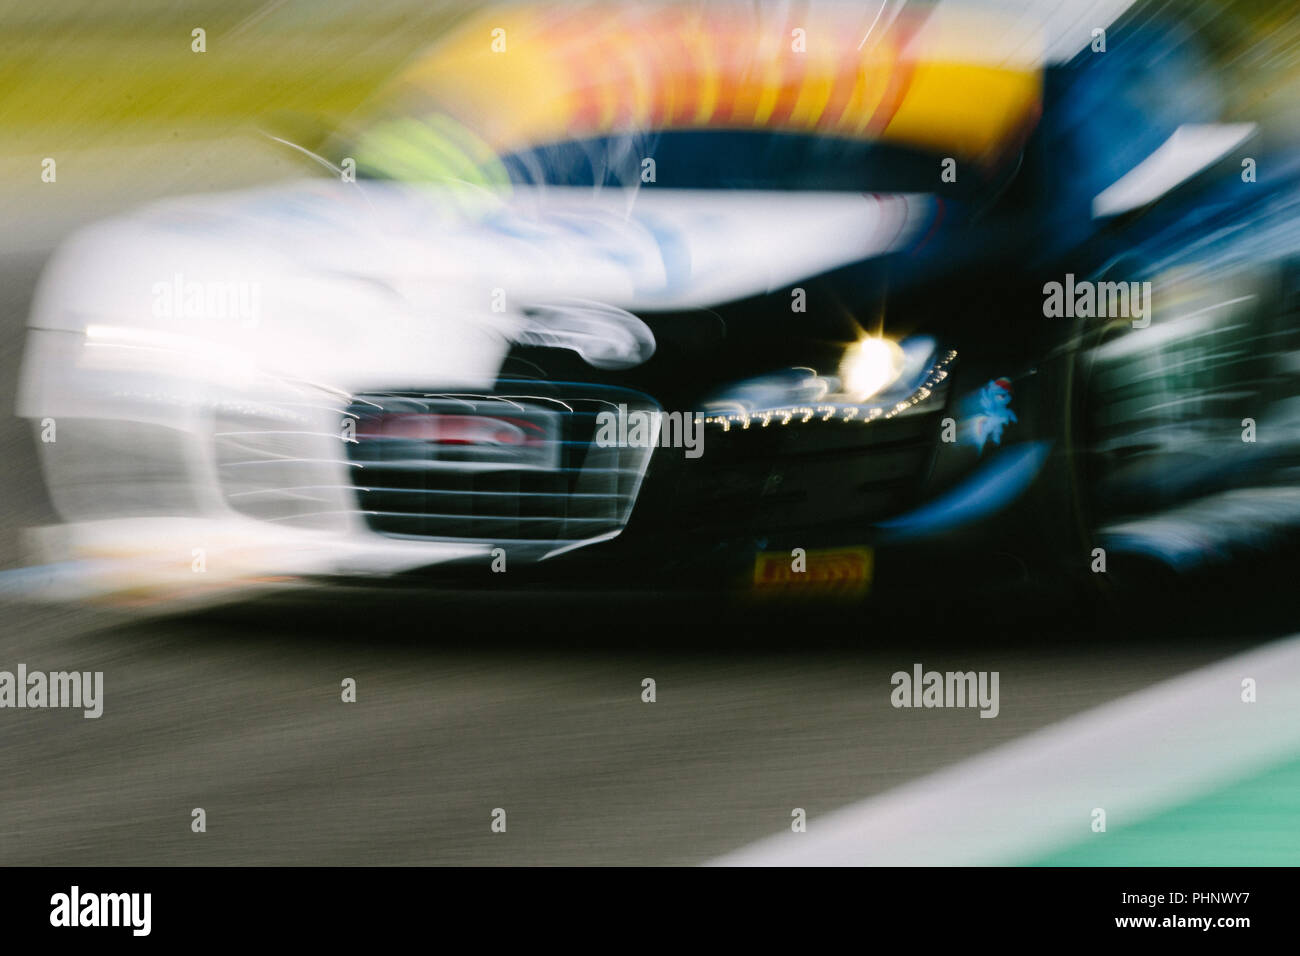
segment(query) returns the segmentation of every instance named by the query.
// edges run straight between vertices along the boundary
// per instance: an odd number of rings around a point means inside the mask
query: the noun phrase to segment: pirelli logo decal
[[[873,551],[868,548],[845,548],[830,550],[809,550],[805,552],[762,552],[756,555],[753,583],[754,591],[761,596],[809,596],[854,598],[864,596],[869,591],[873,570]]]

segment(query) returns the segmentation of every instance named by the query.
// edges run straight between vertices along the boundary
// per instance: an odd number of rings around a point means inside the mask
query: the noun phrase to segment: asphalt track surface
[[[206,611],[162,616],[115,608],[0,604],[0,669],[104,671],[104,714],[97,720],[69,710],[0,710],[0,864],[60,865],[211,864],[694,864],[789,828],[792,808],[804,808],[813,827],[818,815],[913,780],[1077,713],[1252,646],[1272,633],[1227,638],[1213,625],[1193,633],[1157,614],[1025,617],[1015,605],[947,614],[747,611],[717,602],[638,596],[557,600],[548,595],[470,596],[387,589],[324,588],[273,594]],[[37,251],[3,261],[0,343],[4,567],[19,565],[18,531],[49,516],[28,428],[11,417],[26,311],[45,254]],[[893,709],[889,676],[916,663],[939,670],[999,670],[1002,712],[990,721],[970,709]],[[341,702],[341,681],[357,681],[357,703]],[[191,832],[191,810],[206,810],[207,832]],[[490,829],[495,808],[506,810],[506,833]],[[646,676],[656,680],[656,702],[640,699]]]
[[[756,619],[744,622],[759,647],[716,640],[726,623],[682,609],[624,619],[613,606],[584,620],[542,614],[532,601],[451,608],[446,598],[336,593],[250,604],[216,613],[150,620],[61,609],[5,609],[0,661],[37,668],[104,671],[104,717],[90,721],[74,710],[8,711],[0,751],[0,862],[7,864],[471,864],[696,863],[786,828],[794,806],[815,815],[885,790],[1090,707],[1217,658],[1229,648],[1153,645],[1097,649],[1085,644],[963,648],[951,641],[932,653],[863,632],[861,647],[776,642]],[[894,710],[889,704],[889,674],[917,660],[938,669],[976,666],[1001,671],[1002,705],[998,719],[982,721],[974,710]],[[207,833],[190,832],[191,809],[206,809]],[[342,678],[357,681],[357,703],[340,702]],[[507,810],[507,833],[491,833],[491,813]],[[656,679],[657,702],[640,701],[644,677]]]

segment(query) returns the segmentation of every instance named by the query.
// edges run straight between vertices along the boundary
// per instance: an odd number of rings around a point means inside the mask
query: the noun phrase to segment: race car
[[[1042,64],[1017,61],[962,40],[962,10],[903,11],[863,32],[860,11],[816,6],[799,24],[725,4],[704,12],[671,6],[592,8],[576,43],[567,22],[526,7],[469,20],[404,73],[321,157],[336,175],[235,193],[172,200],[83,229],[50,262],[33,309],[18,408],[34,423],[57,524],[33,531],[38,562],[73,569],[64,591],[97,595],[188,595],[256,581],[408,574],[456,585],[731,588],[762,595],[866,595],[872,591],[927,587],[948,561],[963,560],[965,580],[1030,571],[1033,551],[1013,552],[988,530],[1045,483],[1068,386],[1052,369],[1061,327],[991,337],[982,322],[1038,296],[1035,276],[989,274],[987,260],[948,258],[991,234],[1042,111]],[[1019,511],[1017,533],[1069,521],[1064,508]]]

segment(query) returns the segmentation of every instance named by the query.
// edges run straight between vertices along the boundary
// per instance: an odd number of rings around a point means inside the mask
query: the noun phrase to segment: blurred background
[[[0,668],[104,670],[105,717],[29,710],[0,746],[0,862],[30,864],[455,864],[776,862],[1276,865],[1300,859],[1300,664],[1292,586],[1300,555],[1300,346],[1294,324],[1300,289],[1300,24],[1269,2],[963,2],[497,5],[380,0],[0,5],[0,443],[3,447]],[[414,311],[462,308],[447,278],[487,291],[501,233],[520,239],[519,205],[568,190],[593,197],[562,209],[569,232],[531,231],[508,292],[569,274],[609,284],[569,291],[644,320],[659,351],[642,369],[590,378],[676,409],[798,410],[808,400],[761,372],[814,366],[832,397],[850,378],[838,355],[871,334],[960,356],[947,385],[828,399],[846,419],[897,398],[917,405],[882,446],[815,445],[831,466],[782,472],[785,525],[728,503],[767,496],[792,438],[739,450],[734,435],[709,432],[703,475],[651,463],[618,518],[622,539],[486,588],[460,572],[468,553],[406,560],[347,541],[272,543],[232,525],[225,554],[257,553],[219,585],[192,583],[189,539],[137,522],[82,540],[74,500],[115,501],[109,486],[208,488],[98,425],[49,448],[41,438],[46,408],[97,409],[88,421],[141,420],[114,403],[155,380],[129,364],[99,393],[57,337],[126,315],[122,276],[171,277],[177,247],[204,261],[259,263],[258,281],[414,264]],[[871,547],[869,601],[845,603],[834,589],[771,605],[723,594],[701,568],[746,579],[757,554],[786,553],[812,530],[837,561]],[[314,296],[369,331],[347,338],[330,415],[426,382],[400,379],[407,325],[378,326],[331,286]],[[999,671],[1003,698],[996,721],[962,709],[893,709],[889,675],[919,661],[928,669]],[[1045,285],[1076,280],[1150,283],[1150,322],[1045,314]],[[696,269],[680,287],[646,285],[605,201],[656,236],[673,235]],[[564,378],[544,308],[500,357]],[[1016,417],[995,449],[966,439],[992,383],[1006,382]],[[888,491],[836,480],[896,452],[908,470]],[[326,334],[300,315],[273,348],[298,359]],[[810,842],[758,841],[789,828],[792,808],[807,809]],[[801,201],[870,196],[873,219]],[[963,437],[908,455],[951,414]],[[782,75],[784,64],[807,23],[807,65]],[[256,399],[281,409],[302,398],[266,386]],[[809,293],[809,314],[789,313],[792,287]],[[192,807],[207,809],[209,833],[189,832]],[[488,829],[496,807],[510,814],[506,835]],[[1088,827],[1096,806],[1111,815],[1106,834]],[[345,677],[358,681],[356,705],[338,697]],[[679,209],[650,194],[691,192]],[[594,346],[616,341],[606,318]]]

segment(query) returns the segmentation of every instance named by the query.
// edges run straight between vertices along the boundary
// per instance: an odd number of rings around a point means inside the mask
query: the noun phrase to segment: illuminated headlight
[[[733,425],[745,429],[814,421],[871,422],[898,416],[928,402],[945,388],[957,352],[938,350],[932,338],[920,336],[898,342],[880,337],[863,338],[847,348],[841,360],[837,376],[823,376],[809,368],[791,368],[733,384],[704,403],[703,421],[729,430]]]
[[[882,337],[865,337],[848,348],[841,361],[839,372],[842,392],[857,403],[879,393],[898,380],[904,368],[904,351],[898,344]]]

